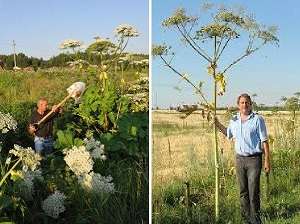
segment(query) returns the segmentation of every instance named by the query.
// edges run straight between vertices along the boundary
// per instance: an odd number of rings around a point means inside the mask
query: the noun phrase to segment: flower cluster
[[[93,159],[97,159],[106,160],[106,156],[104,150],[104,146],[100,141],[96,141],[92,136],[90,139],[85,138],[84,141],[86,149],[90,152],[90,154]]]
[[[31,147],[25,148],[15,144],[13,149],[10,150],[9,153],[15,155],[13,156],[19,157],[22,161],[23,166],[23,170],[26,172],[29,168],[32,172],[33,171],[40,165],[40,160],[41,162],[42,158],[40,154],[34,152],[34,151]]]
[[[16,130],[17,126],[17,122],[15,120],[9,113],[5,114],[1,112],[0,113],[0,132],[5,133],[6,133],[11,130]]]
[[[77,47],[79,47],[83,44],[79,41],[77,40],[67,39],[69,40],[62,41],[64,42],[60,44],[60,49],[64,49],[73,48],[73,49]]]
[[[100,143],[102,142],[95,140],[92,136],[88,136],[90,137],[84,139],[85,146],[81,146],[77,147],[75,146],[71,149],[65,149],[63,152],[67,155],[65,155],[64,159],[69,167],[76,175],[79,183],[84,189],[93,193],[111,193],[115,192],[114,182],[113,184],[111,175],[106,177],[98,173],[94,173],[93,168],[94,163],[93,159],[98,159],[105,160],[106,158],[104,151],[104,145]]]
[[[112,183],[113,178],[110,176],[105,177],[98,173],[91,172],[90,174],[87,174],[78,178],[79,183],[87,190],[90,191],[94,193],[114,193],[115,191],[114,183]]]
[[[131,108],[133,112],[144,111],[148,111],[149,105],[149,82],[148,77],[142,77],[139,79],[132,85],[128,88],[128,93],[125,95],[130,98],[131,104]]]
[[[42,175],[41,170],[36,170],[34,171],[30,171],[24,172],[23,170],[22,177],[23,175],[23,180],[21,183],[21,193],[24,199],[29,201],[32,200],[33,200],[34,188],[34,179],[36,179],[43,180],[43,179]]]
[[[80,147],[75,146],[71,149],[68,149],[64,150],[65,155],[66,154],[64,158],[65,161],[69,167],[75,174],[77,176],[83,175],[90,172],[93,168],[93,165],[94,163],[91,156],[89,152],[87,151],[85,146],[78,146]]]
[[[135,37],[139,36],[139,34],[137,30],[133,26],[126,24],[122,24],[120,25],[115,29],[115,33],[118,35],[125,37]]]
[[[52,195],[48,196],[42,203],[42,208],[47,215],[53,218],[58,218],[59,214],[65,211],[64,201],[66,198],[66,196],[62,193],[58,191],[55,191]]]

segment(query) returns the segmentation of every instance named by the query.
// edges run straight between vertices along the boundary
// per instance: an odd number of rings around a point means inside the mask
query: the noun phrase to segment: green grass
[[[214,216],[214,194],[215,190],[213,158],[213,153],[206,155],[207,161],[203,162],[197,153],[194,145],[191,142],[189,146],[184,148],[187,153],[188,162],[184,165],[188,173],[184,177],[173,179],[163,182],[156,181],[153,187],[153,205],[153,211],[152,218],[154,224],[183,223],[215,223]],[[296,131],[296,137],[287,136],[279,136],[278,133],[283,133],[279,130],[286,124],[284,119],[277,121],[273,137],[274,141],[272,152],[272,170],[270,177],[269,193],[267,196],[267,184],[265,175],[262,170],[261,181],[261,210],[264,223],[276,223],[280,224],[289,223],[300,223],[300,165],[299,130]],[[241,223],[238,186],[230,155],[224,155],[220,157],[224,160],[220,168],[221,179],[220,194],[221,194],[220,205],[220,224],[236,224]],[[193,124],[186,129],[176,122],[162,122],[159,124],[154,122],[153,128],[154,134],[157,138],[156,141],[159,141],[159,137],[164,137],[173,136],[179,133],[187,133],[194,132],[192,136],[203,133],[209,132],[208,126],[197,128]],[[186,181],[190,182],[191,186],[191,205],[189,213],[186,210],[185,197]],[[154,152],[165,149],[158,148],[154,143]],[[204,146],[208,148],[213,146]]]
[[[186,207],[184,202],[185,196],[185,185],[183,181],[175,181],[163,186],[156,186],[153,190],[153,219],[154,223],[185,223],[189,219],[191,223],[214,223],[214,174],[212,173],[206,176],[202,175],[197,168],[196,172],[189,180],[192,186],[191,195],[192,206],[191,209],[192,216],[188,217],[185,211]],[[272,173],[270,177],[270,194],[268,199],[266,193],[266,179],[263,173],[261,176],[261,189],[262,217],[265,223],[296,223],[300,216],[300,194],[299,169],[298,165],[292,165],[297,162],[299,165],[300,159],[293,157],[286,157],[285,163],[290,167],[286,169],[279,167],[275,167]],[[225,180],[221,178],[221,194],[220,223],[240,223],[238,190],[235,175],[226,175]],[[274,154],[273,161],[274,167],[280,159],[282,151]]]

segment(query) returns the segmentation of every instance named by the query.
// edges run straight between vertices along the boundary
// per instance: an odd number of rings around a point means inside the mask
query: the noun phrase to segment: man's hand
[[[37,129],[31,124],[30,124],[28,129],[29,133],[33,135],[36,131]]]
[[[264,165],[264,169],[265,173],[270,173],[270,171],[271,169],[269,160],[267,160],[269,159],[265,160]]]
[[[62,112],[62,108],[56,105],[53,105],[52,107],[52,111],[55,112],[63,113]]]
[[[264,169],[265,173],[269,173],[271,169],[270,162],[270,153],[268,141],[265,141],[261,144],[263,144],[264,154]]]

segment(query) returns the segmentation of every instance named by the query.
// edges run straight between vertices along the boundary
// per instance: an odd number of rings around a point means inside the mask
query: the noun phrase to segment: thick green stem
[[[22,159],[20,157],[18,160],[11,168],[4,176],[0,182],[0,188],[6,179],[14,169],[19,163],[19,161],[20,163]]]
[[[215,158],[215,215],[216,223],[218,223],[219,219],[219,165],[218,146],[218,142],[217,127],[215,121],[213,126],[214,132],[214,138]],[[213,115],[214,113],[213,120],[216,116],[217,102],[217,87],[216,74],[216,70],[217,64],[216,66],[217,60],[217,40],[215,36],[214,41],[214,59],[213,63],[214,63],[213,69],[214,87],[214,94],[213,92],[214,100],[214,106]]]
[[[214,123],[214,138],[215,160],[215,212],[216,222],[218,222],[219,218],[219,164],[218,145],[218,139],[216,123]],[[215,79],[214,82],[214,112],[213,110],[214,117],[216,117],[216,113],[217,97],[217,83]],[[215,75],[215,69],[214,71],[214,77]]]

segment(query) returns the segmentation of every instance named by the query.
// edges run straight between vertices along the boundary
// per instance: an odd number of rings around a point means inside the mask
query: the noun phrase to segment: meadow
[[[66,67],[43,69],[28,72],[24,71],[0,71],[0,110],[1,114],[0,131],[0,174],[0,223],[141,223],[146,223],[148,219],[148,92],[148,68],[140,69],[129,68],[124,71],[109,70],[105,73],[97,66],[83,68],[71,68]],[[59,102],[68,94],[66,88],[76,81],[86,82],[86,89],[78,104],[71,99],[63,106],[63,114],[55,121],[54,132],[55,148],[54,152],[47,156],[39,157],[33,150],[33,137],[28,134],[27,129],[28,121],[38,99],[43,96],[48,99],[50,107]],[[30,166],[26,163],[31,160]]]
[[[184,120],[181,113],[174,111],[153,111],[152,153],[153,157],[153,189],[152,198],[153,213],[152,218],[154,223],[215,223],[214,216],[214,157],[212,128],[200,113],[195,112]],[[262,216],[264,223],[300,223],[300,184],[299,179],[300,145],[299,114],[295,122],[289,112],[258,112],[264,116],[269,134],[269,139],[272,156],[272,171],[269,178],[269,184],[263,172],[261,176],[261,190]],[[240,223],[239,202],[238,192],[235,174],[235,168],[233,142],[228,140],[220,133],[218,137],[219,143],[221,184],[220,189],[221,194],[220,209],[220,223]],[[218,116],[222,123],[227,124],[231,115],[223,111],[218,111]]]

